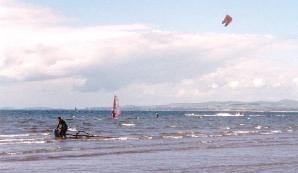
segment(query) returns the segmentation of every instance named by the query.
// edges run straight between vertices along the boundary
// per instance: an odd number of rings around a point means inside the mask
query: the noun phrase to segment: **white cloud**
[[[298,39],[288,39],[265,35],[230,34],[216,33],[192,33],[163,31],[150,25],[138,24],[111,26],[73,27],[62,25],[61,21],[73,20],[60,15],[48,8],[34,6],[14,1],[0,1],[0,38],[0,83],[10,82],[10,86],[21,85],[24,90],[30,90],[29,83],[34,81],[36,85],[42,86],[50,84],[51,88],[59,94],[56,88],[84,97],[84,91],[99,93],[108,97],[110,93],[118,92],[127,98],[129,103],[139,103],[140,97],[144,99],[144,104],[190,101],[200,101],[222,99],[236,99],[240,96],[247,96],[247,99],[259,99],[273,97],[265,94],[260,95],[261,90],[271,91],[277,89],[285,95],[276,95],[275,98],[286,98],[295,96],[297,83],[296,79],[298,60],[296,56],[298,52]],[[65,81],[64,89],[53,81]]]
[[[215,89],[219,87],[218,86],[216,83],[213,83],[211,86],[211,88]]]
[[[1,0],[0,3],[0,23],[2,28],[4,28],[14,26],[24,25],[24,27],[28,27],[31,26],[35,27],[38,26],[42,26],[50,24],[54,24],[58,22],[62,22],[65,18],[62,16],[58,15],[53,11],[49,8],[38,6],[29,5],[16,0]],[[16,28],[11,28],[14,29]]]
[[[229,81],[231,82],[227,82],[229,83],[227,84],[230,88],[235,89],[239,86],[239,81]]]
[[[264,80],[260,78],[257,78],[253,80],[253,83],[256,88],[262,87],[265,86],[265,81]]]
[[[295,85],[298,86],[298,78],[297,77],[292,80]]]

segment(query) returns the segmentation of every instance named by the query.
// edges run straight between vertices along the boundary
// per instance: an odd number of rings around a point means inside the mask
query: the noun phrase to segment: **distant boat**
[[[119,101],[117,96],[115,95],[113,100],[112,115],[113,119],[118,119],[121,114],[120,106]]]

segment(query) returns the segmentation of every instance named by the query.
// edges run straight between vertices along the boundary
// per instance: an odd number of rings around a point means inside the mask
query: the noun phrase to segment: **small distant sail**
[[[118,117],[122,114],[121,113],[119,101],[117,96],[115,94],[113,101],[112,113],[112,117],[115,119],[120,118]]]
[[[225,27],[226,27],[231,23],[233,19],[232,18],[230,15],[226,15],[223,21],[222,20],[222,25],[223,23]]]

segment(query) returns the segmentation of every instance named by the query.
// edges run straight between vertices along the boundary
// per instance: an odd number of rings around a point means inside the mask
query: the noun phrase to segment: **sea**
[[[112,173],[205,173],[293,173],[298,172],[298,112],[245,112],[239,113],[235,112],[211,111],[158,111],[158,118],[155,111],[123,111],[119,119],[111,119],[111,111],[79,110],[0,110],[0,173],[40,173],[71,172],[80,173],[89,172]],[[61,139],[54,138],[53,131],[57,125],[57,116],[62,116],[69,126],[68,134],[84,134],[88,136],[72,137]]]

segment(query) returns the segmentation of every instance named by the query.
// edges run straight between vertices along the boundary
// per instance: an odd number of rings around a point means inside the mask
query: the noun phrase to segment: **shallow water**
[[[290,112],[246,112],[242,115],[229,112],[183,112],[175,111],[159,112],[159,118],[155,118],[155,112],[145,112],[139,111],[123,113],[120,119],[116,120],[111,119],[110,112],[102,111],[67,111],[63,110],[31,111],[20,110],[16,111],[0,111],[0,172],[62,172],[111,172],[265,172],[295,172],[298,167],[298,113]],[[56,119],[58,115],[63,117],[70,126],[70,133],[75,133],[78,129],[97,136],[92,138],[68,139],[54,139],[52,132],[56,125]]]

